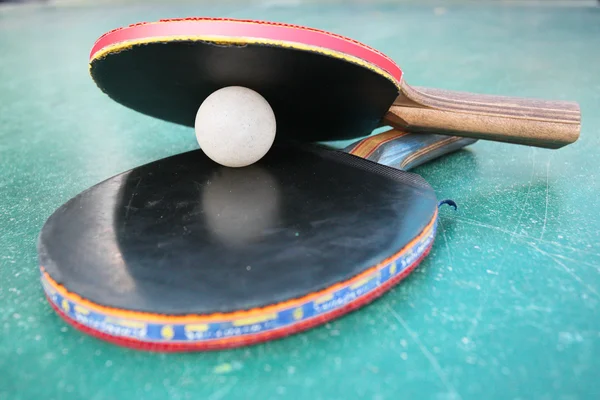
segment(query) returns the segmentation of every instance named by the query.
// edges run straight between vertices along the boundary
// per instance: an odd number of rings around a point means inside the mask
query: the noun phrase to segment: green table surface
[[[500,3],[437,3],[323,4],[283,1],[236,4],[230,1],[148,5],[64,2],[42,6],[6,6],[0,9],[0,399],[310,399],[600,399],[600,236],[598,154],[600,138],[600,9],[594,7],[510,5]],[[458,212],[443,206],[439,233],[431,254],[413,275],[370,306],[316,329],[271,343],[221,352],[182,354],[155,354],[123,349],[83,335],[62,322],[47,305],[39,283],[36,238],[46,218],[66,200],[99,181],[136,166],[197,147],[193,130],[142,116],[111,101],[97,89],[87,73],[87,57],[94,40],[106,30],[138,21],[201,15],[267,19],[309,25],[354,37],[389,54],[401,65],[410,84],[485,93],[577,100],[582,108],[582,133],[578,143],[556,151],[480,141],[468,149],[416,169],[436,190],[440,199],[451,198],[459,204]]]

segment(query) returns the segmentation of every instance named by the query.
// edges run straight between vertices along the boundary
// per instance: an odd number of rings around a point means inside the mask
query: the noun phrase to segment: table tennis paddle
[[[313,28],[270,22],[207,18],[188,18],[136,24],[108,32],[98,39],[91,50],[89,66],[91,75],[99,88],[117,102],[145,114],[192,127],[196,113],[203,100],[214,91],[223,87],[236,85],[250,88],[262,94],[271,105],[276,115],[278,128],[277,140],[291,140],[305,142],[351,139],[369,135],[377,126],[385,125],[411,132],[426,132],[491,140],[549,148],[559,148],[578,140],[580,127],[580,107],[574,102],[541,100],[457,92],[409,86],[397,64],[382,53],[354,40]]]
[[[411,272],[428,253],[436,232],[438,205],[434,191],[419,175],[373,162],[365,158],[385,160],[399,167],[410,168],[473,143],[473,139],[425,134],[411,134],[394,130],[369,137],[339,151],[312,144],[291,145],[280,142],[258,163],[240,169],[221,167],[198,150],[169,157],[122,173],[92,187],[66,202],[49,217],[39,236],[38,247],[42,286],[55,312],[78,329],[93,336],[122,346],[155,351],[186,351],[231,348],[279,338],[314,327],[373,301]]]

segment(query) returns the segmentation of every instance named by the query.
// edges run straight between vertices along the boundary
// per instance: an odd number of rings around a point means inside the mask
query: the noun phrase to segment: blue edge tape
[[[373,291],[414,264],[427,250],[433,242],[437,228],[437,219],[429,232],[422,239],[395,260],[383,266],[361,281],[342,287],[333,293],[309,302],[275,312],[239,320],[201,323],[202,316],[198,316],[198,322],[172,323],[149,322],[137,319],[111,316],[87,308],[63,296],[54,289],[42,273],[41,281],[45,292],[52,303],[72,320],[95,330],[112,336],[135,339],[143,342],[166,343],[194,343],[227,338],[242,337],[287,327],[338,309]]]

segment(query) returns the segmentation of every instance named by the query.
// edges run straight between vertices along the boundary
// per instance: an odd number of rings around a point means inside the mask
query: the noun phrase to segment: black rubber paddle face
[[[258,163],[248,168],[232,169],[219,166],[197,151],[182,154],[139,167],[103,182],[82,193],[58,209],[48,220],[39,239],[40,264],[53,280],[67,290],[95,304],[119,309],[166,315],[209,314],[252,309],[299,298],[347,280],[395,255],[432,224],[436,214],[437,204],[434,192],[419,176],[383,166],[342,153],[277,145]]]
[[[214,91],[227,86],[243,86],[254,90],[264,96],[274,110],[277,121],[277,141],[290,140],[305,142],[350,139],[370,134],[398,95],[398,89],[390,79],[370,69],[339,58],[304,50],[247,43],[243,46],[221,45],[195,41],[172,41],[135,45],[91,61],[91,74],[98,87],[116,101],[130,108],[151,116],[192,127],[199,105]]]

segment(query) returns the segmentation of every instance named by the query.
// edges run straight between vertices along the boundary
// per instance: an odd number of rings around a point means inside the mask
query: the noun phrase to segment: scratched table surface
[[[47,5],[6,5],[0,9],[0,399],[279,399],[600,399],[598,372],[600,365],[600,236],[598,154],[600,143],[600,10],[590,5],[571,6],[440,3],[316,4],[308,2],[214,3],[205,2],[143,5],[99,2],[85,6],[73,1]],[[413,275],[370,306],[320,328],[271,343],[222,352],[187,354],[156,354],[123,349],[83,335],[62,322],[47,306],[39,282],[35,240],[46,218],[66,200],[99,181],[136,166],[198,147],[193,131],[140,115],[111,101],[97,89],[87,73],[87,54],[98,35],[115,27],[144,20],[201,15],[266,19],[314,26],[353,37],[386,52],[403,66],[409,84],[478,92],[580,101],[583,119],[581,138],[576,144],[554,151],[480,141],[470,148],[416,169],[436,190],[440,199],[452,198],[460,205],[457,211],[442,207],[440,232],[430,255]]]

